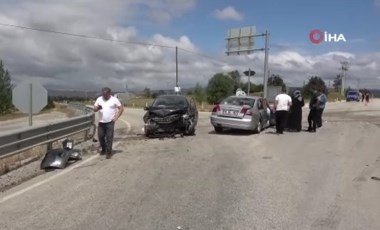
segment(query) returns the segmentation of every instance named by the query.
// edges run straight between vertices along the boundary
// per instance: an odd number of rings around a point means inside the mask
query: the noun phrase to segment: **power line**
[[[128,44],[156,47],[175,49],[177,47],[175,46],[162,45],[153,43],[148,43],[133,41],[126,41],[107,38],[97,37],[88,35],[78,34],[71,33],[58,31],[45,29],[35,28],[24,26],[9,24],[0,22],[0,26],[17,28],[22,29],[36,31],[40,32],[51,33],[60,35],[76,37],[88,39],[100,40],[114,42]],[[197,52],[178,47],[178,49],[186,52],[190,53],[218,62],[219,65],[224,65],[227,63],[210,56]]]
[[[225,65],[226,63],[226,62],[219,60],[214,57],[207,55],[197,52],[193,51],[178,47],[178,49],[183,51],[197,55],[208,59],[212,60],[216,62],[220,62],[217,64]]]
[[[113,39],[97,37],[88,35],[77,34],[64,32],[57,31],[44,29],[34,28],[23,26],[9,24],[3,23],[0,22],[0,26],[11,27],[22,29],[37,31],[42,32],[50,33],[68,36],[84,38],[89,39],[99,40],[115,42],[119,43],[130,44],[148,46],[153,46],[165,48],[176,48],[172,46],[162,45],[152,43],[148,43],[132,41],[125,41]]]

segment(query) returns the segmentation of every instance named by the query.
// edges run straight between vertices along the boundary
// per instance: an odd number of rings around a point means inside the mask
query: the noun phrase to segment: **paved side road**
[[[57,122],[62,121],[68,119],[66,114],[65,113],[53,111],[53,112],[38,115],[34,115],[32,118],[33,126],[39,126]],[[0,136],[13,131],[29,127],[29,118],[27,115],[26,117],[13,119],[4,121],[0,121],[0,125],[1,127],[0,132]]]
[[[315,133],[289,133],[279,136],[269,129],[258,135],[239,132],[228,132],[224,134],[215,134],[209,123],[208,113],[201,113],[196,136],[174,139],[157,139],[145,140],[135,133],[141,132],[143,111],[127,109],[123,118],[132,124],[132,131],[127,135],[116,136],[118,153],[109,161],[101,157],[94,157],[78,167],[73,166],[63,171],[68,173],[60,175],[56,173],[48,174],[33,179],[2,194],[0,198],[0,229],[166,229],[277,229],[380,229],[378,214],[380,210],[379,202],[380,182],[370,178],[380,175],[380,153],[376,150],[379,134],[379,103],[375,102],[366,107],[362,104],[331,104],[326,110],[324,126]],[[119,131],[123,130],[122,123],[118,123]]]

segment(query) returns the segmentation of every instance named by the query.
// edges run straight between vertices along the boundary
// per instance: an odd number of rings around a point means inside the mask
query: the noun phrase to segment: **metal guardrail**
[[[75,110],[80,112],[81,115],[71,118],[67,120],[50,124],[43,126],[38,127],[34,127],[0,136],[0,158],[5,156],[12,155],[24,151],[39,145],[48,144],[66,137],[72,135],[76,134],[81,132],[88,131],[92,128],[96,129],[95,128],[95,113],[89,108],[82,104],[73,102],[67,105]]]

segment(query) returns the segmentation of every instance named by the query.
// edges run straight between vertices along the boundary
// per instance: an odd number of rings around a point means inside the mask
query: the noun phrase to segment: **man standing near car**
[[[110,159],[112,155],[112,149],[114,133],[114,126],[116,121],[120,117],[124,110],[124,108],[118,98],[114,97],[111,93],[111,89],[105,86],[102,90],[102,96],[98,97],[94,105],[94,112],[98,112],[99,117],[98,132],[98,136],[101,147],[101,155],[106,154],[106,158]]]
[[[320,94],[318,97],[318,101],[319,101],[317,109],[317,126],[318,128],[322,127],[323,121],[322,123],[322,118],[323,112],[325,108],[325,106],[327,102],[327,97],[323,90],[322,91],[321,89]]]
[[[286,89],[283,89],[281,94],[277,95],[275,99],[275,105],[274,103],[276,122],[276,133],[279,134],[283,134],[283,132],[286,126],[289,110],[292,103],[292,101],[291,97],[287,94],[286,93]]]

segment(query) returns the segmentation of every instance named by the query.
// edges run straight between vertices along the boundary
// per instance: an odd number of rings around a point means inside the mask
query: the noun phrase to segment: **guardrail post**
[[[53,149],[53,143],[51,142],[50,141],[47,145],[47,151],[49,151]]]
[[[88,139],[89,130],[86,130],[84,136],[84,141],[87,141]]]

